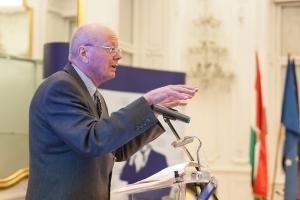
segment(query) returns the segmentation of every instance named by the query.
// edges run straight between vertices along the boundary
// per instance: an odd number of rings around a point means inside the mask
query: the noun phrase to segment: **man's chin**
[[[109,76],[111,77],[108,77],[106,81],[108,81],[114,79],[116,75],[114,74],[116,73],[114,73]]]
[[[117,73],[113,73],[110,79],[110,80],[115,78],[116,74]]]

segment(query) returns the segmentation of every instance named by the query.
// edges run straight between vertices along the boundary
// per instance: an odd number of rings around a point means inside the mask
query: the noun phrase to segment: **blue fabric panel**
[[[152,89],[166,85],[171,84],[185,84],[185,73],[158,70],[138,68],[134,67],[124,66],[118,66],[117,71],[116,78],[107,82],[100,86],[100,88],[112,90],[131,92],[144,93]]]
[[[100,88],[119,91],[132,92],[143,93],[155,88],[170,84],[185,84],[185,73],[179,72],[164,71],[162,70],[144,69],[139,67],[135,67],[120,65],[117,70],[116,78],[107,82],[100,86]],[[43,69],[43,78],[46,78],[52,74],[62,69],[68,62],[69,43],[63,42],[52,42],[44,45]]]
[[[58,71],[63,69],[63,68],[68,62],[69,43],[63,42],[53,42],[51,43],[47,43],[44,45],[43,64],[43,78],[46,78],[52,74]]]

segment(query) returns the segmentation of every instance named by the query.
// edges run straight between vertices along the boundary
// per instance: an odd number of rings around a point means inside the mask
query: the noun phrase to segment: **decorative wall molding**
[[[1,179],[0,180],[0,189],[3,189],[11,187],[18,183],[24,179],[26,179],[29,175],[29,168],[22,168],[24,169],[20,169],[9,176],[5,178]]]
[[[295,3],[299,2],[300,4],[300,0],[274,0],[274,2],[279,4],[282,3]]]
[[[0,44],[2,48],[1,53],[4,54],[9,54],[17,56],[21,56],[24,57],[29,55],[30,44],[28,39],[30,35],[30,30],[28,26],[28,15],[25,9],[22,10],[24,11],[18,10],[20,11],[10,12],[0,13]],[[22,35],[18,34],[20,33],[24,33]]]
[[[300,57],[300,43],[296,38],[299,36],[300,32],[300,5],[296,5],[292,4],[294,5],[285,5],[280,6],[281,23],[280,27],[281,31],[280,50],[280,55],[281,57],[285,57],[289,54],[293,57]],[[286,63],[286,59],[285,62],[283,63]]]
[[[248,165],[249,163],[249,159],[244,156],[245,151],[244,153],[243,149],[235,149],[235,150],[234,154],[235,153],[231,158],[232,162],[236,164],[244,165]]]
[[[32,57],[32,51],[33,29],[33,11],[31,7],[28,3],[27,0],[23,0],[22,6],[14,7],[9,8],[9,7],[0,8],[0,23],[2,27],[0,27],[0,35],[2,38],[0,50],[1,53],[5,53],[12,54],[19,56],[23,56]],[[22,35],[18,35],[18,33],[23,33]]]

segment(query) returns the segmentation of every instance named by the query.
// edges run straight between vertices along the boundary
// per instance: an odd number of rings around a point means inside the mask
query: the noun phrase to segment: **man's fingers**
[[[158,104],[166,107],[170,107],[183,106],[187,105],[187,102],[186,101],[172,100],[174,101],[162,102]]]
[[[169,85],[164,87],[163,87],[150,91],[144,95],[144,97],[149,104],[149,105],[161,103],[169,101],[178,100],[186,100],[192,98],[198,90],[198,88],[184,85]],[[181,103],[177,104],[180,105],[181,105]]]
[[[194,95],[198,90],[198,88],[194,87],[187,86],[183,85],[174,85],[170,86],[172,90],[174,90],[178,92],[187,94]]]
[[[192,98],[194,95],[195,94],[190,94],[179,92],[174,90],[174,91],[169,92],[169,93],[168,97],[172,97],[180,100],[184,100]]]
[[[185,85],[180,84],[176,85],[169,85],[172,87],[178,87],[185,88],[191,90],[198,90],[198,88],[196,87]]]

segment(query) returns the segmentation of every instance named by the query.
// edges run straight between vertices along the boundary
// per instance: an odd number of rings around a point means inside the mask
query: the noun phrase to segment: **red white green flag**
[[[265,115],[263,107],[262,91],[259,64],[259,60],[256,52],[256,79],[255,83],[256,99],[256,127],[251,129],[250,152],[250,161],[252,169],[251,171],[252,185],[252,189],[255,199],[264,199],[267,197],[268,189],[268,182],[267,159],[266,136],[266,124]]]

